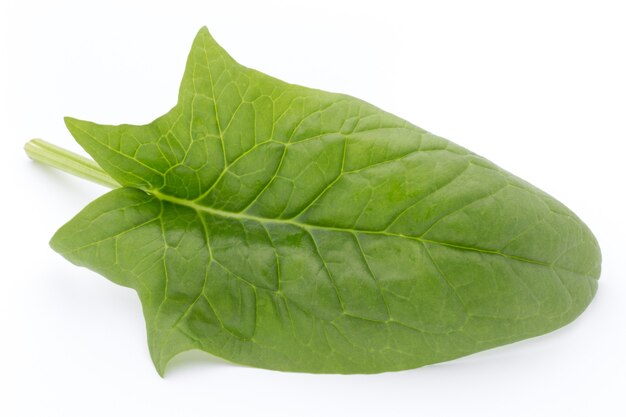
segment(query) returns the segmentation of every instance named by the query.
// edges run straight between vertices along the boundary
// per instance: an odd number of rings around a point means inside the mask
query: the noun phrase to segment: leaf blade
[[[596,290],[601,256],[596,240],[583,222],[556,200],[481,157],[360,100],[347,96],[291,85],[239,65],[202,28],[193,44],[176,107],[146,126],[106,126],[70,119],[65,120],[76,139],[116,181],[127,187],[96,200],[56,233],[51,245],[64,256],[138,292],[146,318],[151,356],[161,375],[169,359],[180,351],[197,348],[235,362],[273,369],[310,372],[367,373],[406,369],[446,360],[550,331],[571,321],[586,308]]]

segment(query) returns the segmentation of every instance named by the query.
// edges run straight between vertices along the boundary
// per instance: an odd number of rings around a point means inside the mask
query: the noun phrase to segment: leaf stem
[[[33,160],[53,167],[68,173],[110,188],[119,188],[120,184],[117,182],[108,174],[94,161],[40,139],[33,139],[25,144],[24,148],[28,156]]]

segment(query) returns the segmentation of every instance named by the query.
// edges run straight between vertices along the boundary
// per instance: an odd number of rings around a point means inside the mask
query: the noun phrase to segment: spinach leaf
[[[54,235],[50,245],[73,263],[90,268],[114,282],[137,290],[145,315],[150,353],[160,375],[173,355],[189,349],[200,349],[234,362],[271,369],[320,373],[371,373],[406,369],[451,359],[552,331],[571,321],[583,311],[596,293],[601,258],[598,244],[586,225],[558,201],[476,154],[353,97],[291,85],[238,64],[202,28],[193,43],[175,108],[147,125],[106,126],[67,117],[67,127],[78,142],[120,187],[91,203]]]

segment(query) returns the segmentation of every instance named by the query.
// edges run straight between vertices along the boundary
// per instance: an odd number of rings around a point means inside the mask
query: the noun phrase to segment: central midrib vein
[[[346,233],[378,235],[401,238],[418,241],[424,244],[430,244],[463,250],[501,256],[510,259],[527,263],[549,267],[555,267],[555,265],[548,263],[522,257],[507,254],[494,250],[466,246],[426,239],[425,238],[383,231],[352,229],[298,222],[291,219],[285,219],[264,217],[238,212],[231,212],[200,205],[192,201],[164,194],[156,190],[149,190],[148,193],[161,200],[188,207],[199,213],[208,213],[217,216],[242,220],[247,220],[262,223],[268,223],[287,224],[299,228],[307,230],[315,229],[322,230],[327,230]]]

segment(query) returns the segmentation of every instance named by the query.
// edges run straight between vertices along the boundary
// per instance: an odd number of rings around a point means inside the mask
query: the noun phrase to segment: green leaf
[[[595,294],[600,268],[600,253],[596,240],[582,221],[555,199],[477,155],[353,97],[289,84],[237,64],[202,28],[193,43],[175,108],[146,126],[108,126],[67,118],[67,127],[78,142],[121,187],[94,201],[55,234],[50,245],[70,261],[98,272],[114,282],[137,290],[146,320],[150,351],[159,374],[175,354],[190,349],[200,349],[234,362],[271,369],[320,373],[371,373],[419,367],[549,332],[570,322],[584,310]]]

